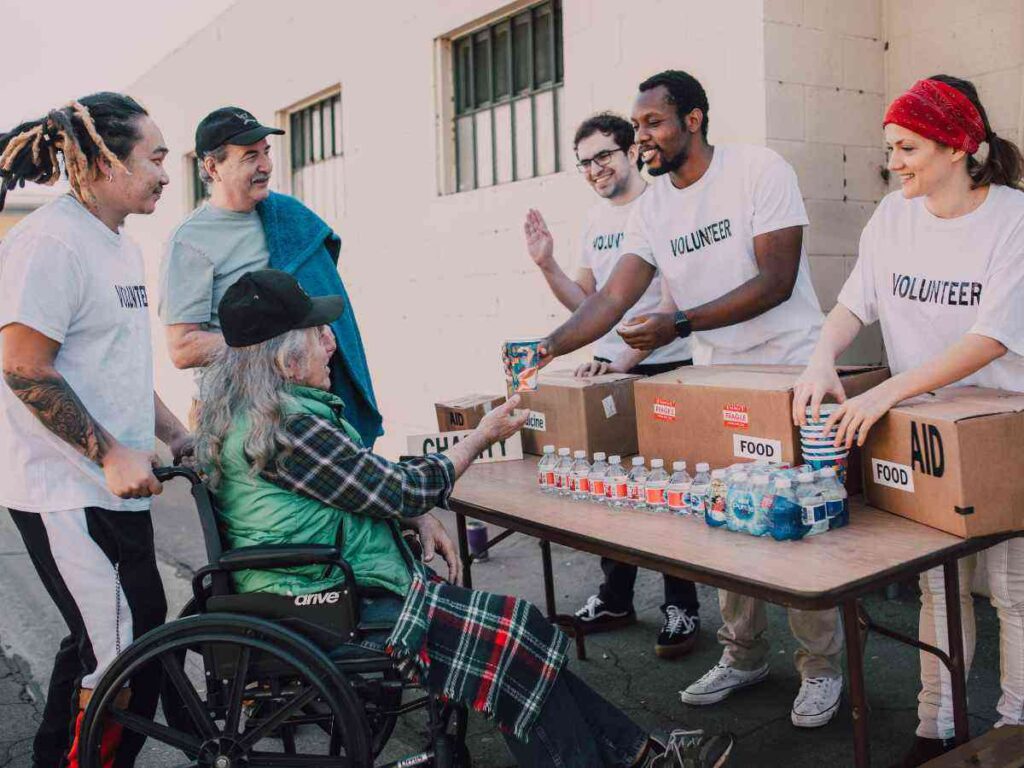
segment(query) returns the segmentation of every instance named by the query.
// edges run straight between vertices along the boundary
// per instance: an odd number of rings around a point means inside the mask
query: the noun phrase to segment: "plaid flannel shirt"
[[[412,583],[386,648],[406,672],[449,699],[458,701],[495,721],[503,729],[526,741],[567,658],[568,638],[526,600],[457,587],[442,581],[419,562],[411,562]],[[340,417],[337,423],[305,412],[285,420],[290,452],[264,470],[262,476],[274,484],[347,511],[399,521],[425,513],[434,506],[446,506],[454,484],[454,468],[449,459],[440,453],[393,463],[366,450]]]
[[[398,520],[422,515],[435,506],[446,507],[454,484],[454,466],[444,454],[433,454],[396,463],[378,456],[357,442],[357,436],[326,419],[306,412],[288,417],[283,424],[289,439],[288,453],[266,467],[260,476],[276,485],[351,513]]]

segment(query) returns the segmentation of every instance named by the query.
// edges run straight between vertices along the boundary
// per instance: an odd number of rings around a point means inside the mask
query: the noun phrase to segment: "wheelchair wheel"
[[[145,765],[170,750],[182,753],[197,768],[321,767],[326,768],[372,768],[369,731],[360,701],[327,656],[303,637],[277,624],[256,618],[226,614],[208,614],[180,619],[144,635],[114,661],[95,689],[82,726],[82,767],[101,768],[100,746],[105,728],[112,722],[124,728],[123,744],[130,739],[149,739],[136,764]],[[175,692],[170,700],[176,714],[151,717],[114,707],[115,698],[141,667],[159,663],[166,677],[165,690]]]

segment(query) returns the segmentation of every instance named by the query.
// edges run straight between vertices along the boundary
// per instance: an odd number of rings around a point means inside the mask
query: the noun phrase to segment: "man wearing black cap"
[[[290,273],[310,295],[340,295],[346,299],[346,311],[330,325],[338,348],[331,361],[332,389],[346,404],[346,416],[369,447],[383,431],[358,327],[336,266],[341,245],[340,238],[316,214],[294,198],[269,191],[272,170],[270,135],[285,132],[262,124],[249,112],[238,107],[223,107],[207,115],[198,125],[195,138],[200,177],[210,187],[210,200],[194,210],[170,237],[161,268],[160,317],[165,325],[169,351],[175,367],[196,370],[195,404],[202,400],[199,384],[201,372],[225,346],[217,308],[228,287],[244,273],[271,267]]]

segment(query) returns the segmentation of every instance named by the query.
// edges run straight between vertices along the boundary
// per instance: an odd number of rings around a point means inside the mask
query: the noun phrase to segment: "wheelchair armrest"
[[[331,565],[341,570],[345,582],[358,597],[358,587],[351,565],[341,556],[341,548],[335,545],[313,544],[267,544],[233,549],[223,553],[217,563],[209,568],[229,572],[252,569],[273,569],[309,565]]]
[[[323,564],[337,564],[341,559],[341,551],[339,547],[332,545],[315,544],[295,545],[289,544],[273,545],[267,544],[234,549],[223,553],[217,562],[221,569],[230,572],[249,569],[264,569]]]

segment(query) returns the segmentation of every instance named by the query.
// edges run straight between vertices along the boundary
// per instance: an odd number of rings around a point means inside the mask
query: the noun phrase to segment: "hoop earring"
[[[109,184],[110,183],[112,182],[112,173],[108,173],[106,178]]]

